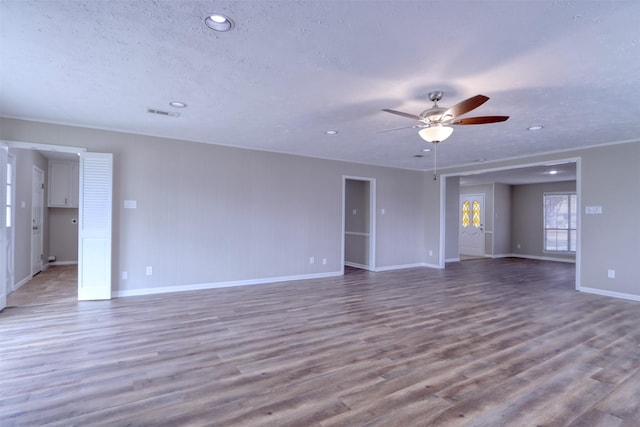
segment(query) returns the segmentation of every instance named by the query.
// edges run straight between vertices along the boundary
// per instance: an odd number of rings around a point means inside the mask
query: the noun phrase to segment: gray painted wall
[[[122,291],[235,281],[245,281],[310,274],[339,273],[342,268],[342,176],[347,175],[375,178],[377,182],[377,201],[379,209],[385,209],[385,215],[377,215],[376,267],[424,263],[424,175],[420,172],[309,158],[121,133],[0,118],[0,139],[85,147],[92,151],[114,153],[113,272],[113,291]],[[124,209],[123,200],[137,200],[137,209]],[[327,264],[308,262],[312,255],[317,261],[327,257]],[[153,276],[145,275],[146,266],[153,266]],[[121,271],[128,271],[128,280],[121,280]]]
[[[511,244],[511,227],[512,223],[511,210],[511,203],[512,199],[511,190],[511,186],[506,184],[496,183],[493,186],[494,199],[493,210],[493,250],[492,255],[497,256],[508,255],[512,253]]]
[[[48,255],[56,257],[56,262],[77,263],[78,257],[78,208],[48,208],[49,220],[49,246]]]
[[[580,247],[582,251],[582,267],[581,272],[582,286],[625,294],[640,295],[640,228],[636,226],[640,209],[640,142],[611,146],[591,150],[583,156],[582,171],[582,196],[580,201],[582,228]],[[584,209],[588,206],[602,206],[604,212],[600,215],[584,215]],[[607,269],[613,269],[617,272],[615,279],[607,278]]]
[[[446,194],[446,208],[445,206],[446,223],[447,231],[446,229],[445,256],[445,260],[450,260],[452,261],[459,260],[459,237],[460,211],[459,207],[460,185],[459,187],[460,177],[447,177]]]
[[[544,251],[544,236],[543,232],[544,226],[543,196],[545,192],[576,192],[576,181],[565,181],[562,182],[522,185],[513,185],[512,190],[512,235],[511,239],[512,253],[522,255],[574,260],[575,256]]]
[[[429,172],[419,172],[245,150],[152,137],[0,118],[0,139],[86,147],[91,151],[114,153],[114,290],[132,289],[338,271],[342,224],[342,175],[376,177],[378,209],[385,209],[386,214],[377,216],[376,265],[382,267],[421,263],[438,266],[440,259],[440,180],[434,182]],[[579,158],[581,182],[580,207],[598,205],[603,207],[603,215],[581,215],[582,233],[579,245],[578,275],[582,286],[603,293],[616,293],[640,297],[640,228],[632,227],[640,210],[640,141],[449,169],[440,172],[445,174]],[[124,199],[138,199],[138,209],[126,211],[121,207]],[[310,256],[329,258],[327,265],[307,263]],[[154,265],[153,276],[143,276],[146,265]],[[118,281],[122,269],[129,272],[129,281]],[[616,269],[616,279],[607,279],[607,269]]]

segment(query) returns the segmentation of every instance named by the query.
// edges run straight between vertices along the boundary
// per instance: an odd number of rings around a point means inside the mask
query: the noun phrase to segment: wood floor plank
[[[60,425],[321,426],[518,426],[523,425],[638,426],[640,418],[640,303],[578,293],[574,288],[574,266],[570,264],[505,258],[471,260],[447,265],[445,270],[421,268],[375,273],[348,268],[342,277],[113,299],[109,301],[79,302],[74,299],[77,273],[73,266],[51,267],[9,297],[9,307],[0,314],[0,426]]]

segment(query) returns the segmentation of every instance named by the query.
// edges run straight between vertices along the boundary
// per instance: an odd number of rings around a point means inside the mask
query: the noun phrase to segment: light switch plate
[[[586,206],[585,209],[585,214],[602,214],[602,206]]]

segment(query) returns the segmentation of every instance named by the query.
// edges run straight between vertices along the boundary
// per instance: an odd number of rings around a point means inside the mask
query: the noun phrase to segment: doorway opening
[[[484,194],[482,209],[486,214],[485,218],[480,217],[476,220],[484,235],[484,250],[483,257],[496,258],[508,257],[525,258],[575,263],[575,288],[580,289],[580,273],[581,253],[580,249],[581,231],[580,211],[576,211],[576,249],[574,253],[561,256],[545,251],[542,242],[544,232],[541,218],[544,212],[542,194],[550,188],[572,188],[579,201],[581,197],[581,158],[575,157],[505,167],[447,174],[441,175],[440,188],[440,241],[439,268],[445,268],[445,263],[461,261],[467,249],[463,248],[460,236],[460,228],[464,219],[463,196]],[[469,209],[469,223],[473,222],[473,202],[471,199]]]
[[[376,195],[375,184],[375,179],[371,178],[354,177],[344,176],[343,181],[343,271],[344,274],[344,266],[367,270],[375,272],[375,218],[375,199]]]
[[[466,260],[485,256],[485,242],[484,219],[485,210],[484,207],[485,194],[464,194],[460,196],[459,210],[460,218],[458,223],[459,229],[459,256],[461,260]]]
[[[78,155],[87,151],[85,148],[2,140],[1,142],[6,151],[17,148],[13,153],[20,153],[18,158],[15,154],[8,153],[8,158],[2,169],[7,178],[6,183],[7,197],[7,238],[5,242],[6,260],[2,267],[4,271],[6,286],[3,290],[5,296],[31,281],[50,265],[58,265],[47,254],[50,249],[50,230],[61,228],[51,221],[49,205],[46,198],[48,170],[47,163],[54,161],[78,161]],[[28,232],[17,233],[15,224],[18,219],[27,221]],[[16,190],[19,177],[24,184],[18,201]],[[44,163],[31,155],[23,155],[21,150],[40,154],[39,158],[44,158]],[[16,255],[16,241],[27,251],[21,251],[21,258]],[[21,218],[16,218],[15,213],[24,208],[28,212]],[[66,221],[74,224],[78,223],[77,206],[72,220]],[[76,185],[80,174],[77,166],[73,171]],[[66,239],[75,244],[77,253],[77,238],[65,236]],[[63,262],[58,264],[77,264],[79,257],[75,261]],[[77,299],[77,284],[74,293]],[[16,275],[18,265],[21,271]],[[58,235],[64,231],[57,230]],[[77,270],[77,266],[73,266],[73,270]],[[65,209],[55,208],[61,211]],[[43,295],[40,300],[47,296]]]

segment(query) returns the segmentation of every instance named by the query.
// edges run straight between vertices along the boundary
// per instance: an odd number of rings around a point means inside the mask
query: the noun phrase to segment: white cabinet
[[[75,161],[53,160],[49,160],[49,180],[48,207],[55,207],[77,208],[78,204],[79,184],[78,180],[79,176],[79,162]]]

